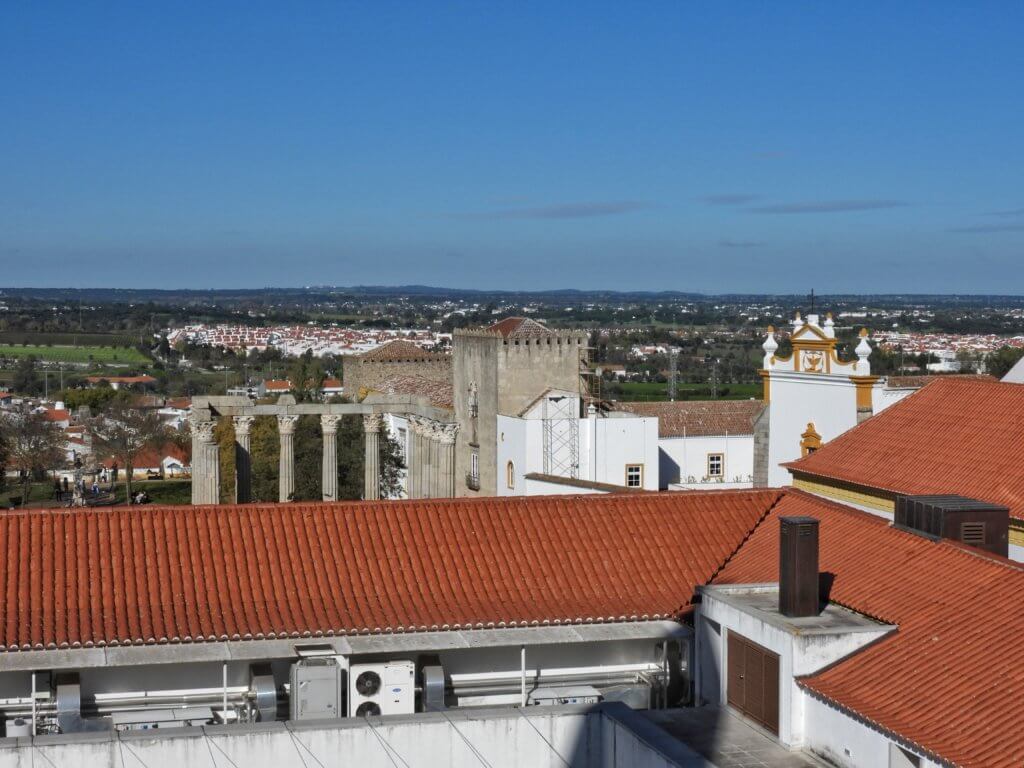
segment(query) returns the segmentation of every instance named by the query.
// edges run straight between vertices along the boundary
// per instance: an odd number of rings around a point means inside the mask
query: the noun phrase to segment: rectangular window
[[[633,488],[643,488],[643,464],[631,464],[626,466],[626,487]]]
[[[719,478],[724,477],[724,454],[718,453],[708,454],[707,461],[708,472],[707,473],[709,478]]]

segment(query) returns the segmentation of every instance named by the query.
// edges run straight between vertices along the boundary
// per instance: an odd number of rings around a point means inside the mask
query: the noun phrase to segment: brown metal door
[[[728,652],[727,700],[730,705],[776,734],[778,733],[779,699],[779,656],[730,630],[728,634]]]

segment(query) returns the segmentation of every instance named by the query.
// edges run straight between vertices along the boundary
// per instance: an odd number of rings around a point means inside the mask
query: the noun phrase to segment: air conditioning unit
[[[398,714],[410,714],[415,712],[415,662],[400,660],[387,662],[351,665],[348,674],[349,684],[348,713],[350,717],[359,717]]]
[[[290,703],[290,719],[297,720],[338,718],[343,716],[343,671],[333,658],[314,658],[304,658],[292,665],[291,674]]]

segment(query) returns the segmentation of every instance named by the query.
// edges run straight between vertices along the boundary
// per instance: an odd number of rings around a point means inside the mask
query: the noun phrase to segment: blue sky
[[[542,289],[555,287],[790,292],[1024,292],[1024,77],[1024,3],[465,3],[62,3],[6,2],[0,11],[0,286],[237,287],[422,283],[458,287]]]

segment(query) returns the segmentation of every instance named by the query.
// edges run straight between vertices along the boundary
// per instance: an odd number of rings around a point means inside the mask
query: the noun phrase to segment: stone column
[[[419,463],[419,453],[418,436],[412,415],[407,418],[407,454],[405,458],[406,470],[405,474],[406,482],[406,495],[408,499],[418,498],[419,491],[416,473]]]
[[[439,481],[439,488],[438,497],[451,498],[455,496],[455,445],[458,428],[458,423],[440,424],[439,435],[439,450],[440,456],[438,477]]]
[[[249,503],[251,499],[251,465],[250,442],[250,429],[254,420],[254,416],[235,416],[233,420],[235,439],[235,466],[236,470],[235,485],[235,495],[237,503]]]
[[[342,418],[341,414],[324,414],[320,416],[323,437],[322,462],[322,497],[324,501],[336,501],[338,496],[337,436],[338,425]]]
[[[294,491],[294,449],[293,438],[296,425],[299,418],[297,415],[279,415],[278,423],[280,443],[279,466],[279,502],[291,502]]]
[[[193,452],[192,457],[192,501],[193,505],[208,504],[216,504],[219,500],[219,454],[214,433],[216,422],[212,420],[192,421]]]
[[[365,414],[363,418],[365,441],[364,476],[364,500],[376,500],[380,498],[379,434],[382,426],[382,419],[379,413]]]

